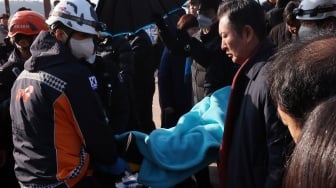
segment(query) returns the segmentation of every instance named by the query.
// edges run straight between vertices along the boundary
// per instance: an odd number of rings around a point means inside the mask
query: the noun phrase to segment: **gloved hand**
[[[119,157],[118,157],[116,162],[112,165],[111,166],[98,164],[97,166],[99,170],[101,170],[103,172],[109,173],[113,175],[120,175],[127,171],[128,172],[129,172],[130,174],[131,170],[129,166],[125,160]]]
[[[161,40],[169,50],[174,50],[175,46],[176,36],[175,29],[174,31],[171,29],[177,27],[175,26],[171,28],[168,26],[168,22],[167,24],[164,19],[161,15],[157,14],[153,14],[153,20],[156,25],[158,29],[159,36]]]
[[[155,13],[152,15],[153,19],[154,23],[155,23],[158,28],[158,29],[162,30],[166,30],[167,28],[168,27],[163,18],[160,14],[155,14]]]
[[[188,33],[184,30],[180,30],[179,28],[176,32],[177,34],[177,38],[174,42],[174,48],[170,51],[174,54],[183,55],[188,57],[191,49],[191,38]]]

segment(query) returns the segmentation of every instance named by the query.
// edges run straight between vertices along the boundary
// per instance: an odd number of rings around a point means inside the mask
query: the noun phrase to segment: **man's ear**
[[[242,32],[243,36],[247,42],[251,42],[253,40],[255,33],[254,35],[254,31],[253,28],[249,25],[245,25]]]
[[[56,29],[54,32],[54,35],[56,39],[61,41],[64,42],[66,41],[67,37],[68,37],[64,31],[60,29]]]

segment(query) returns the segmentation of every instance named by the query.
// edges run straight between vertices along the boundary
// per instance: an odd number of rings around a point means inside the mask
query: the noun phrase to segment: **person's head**
[[[192,15],[197,16],[198,14],[198,13],[200,6],[200,1],[198,0],[189,0],[188,3],[188,14],[194,14]]]
[[[99,27],[100,26],[97,20],[97,16],[93,8],[90,3],[84,0],[61,0],[52,11],[49,17],[46,22],[50,27],[56,38],[61,41],[68,45],[71,50],[73,55],[79,59],[85,59],[88,63],[93,63],[95,59],[95,48],[94,37],[97,36]]]
[[[245,62],[249,58],[260,42],[266,38],[266,26],[264,12],[260,5],[256,1],[244,0],[230,0],[224,2],[220,5],[218,10],[219,26],[219,33],[222,40],[221,47],[232,60],[233,62],[241,64]]]
[[[9,15],[5,13],[1,14],[0,15],[0,25],[2,25],[6,27],[8,26],[8,23]]]
[[[279,50],[272,61],[269,73],[269,82],[271,89],[271,95],[277,107],[279,115],[285,125],[288,126],[290,132],[295,142],[297,141],[302,129],[306,116],[319,102],[336,94],[336,55],[335,51],[336,47],[336,40],[335,35],[330,33],[317,36],[310,39],[297,41]]]
[[[305,121],[301,137],[297,144],[289,161],[286,174],[284,180],[284,188],[305,188],[309,187],[313,188],[318,187],[323,188],[330,187],[328,188],[336,187],[336,167],[335,163],[336,153],[336,98],[335,96],[319,104],[309,115],[307,121]]]
[[[33,10],[31,8],[25,7],[21,7],[17,9],[16,12],[20,11]]]
[[[276,3],[276,8],[281,8],[279,9],[284,8],[285,8],[288,3],[290,0],[277,0]]]
[[[199,29],[199,25],[197,19],[194,15],[190,14],[186,14],[182,16],[181,16],[177,23],[177,29],[183,30],[185,31],[191,36],[196,33]]]
[[[4,29],[0,27],[0,46],[6,45],[5,44],[5,39],[7,36],[7,32],[8,34],[7,30]]]
[[[293,12],[294,9],[298,7],[299,3],[298,1],[289,1],[284,10],[283,15],[284,21],[286,25],[288,31],[293,34],[296,35],[298,34],[298,31],[300,27],[301,23],[300,21],[296,19],[296,15]]]
[[[32,43],[41,30],[46,31],[49,29],[45,23],[45,18],[39,13],[35,11],[27,10],[23,10],[25,11],[17,11],[11,18],[9,22],[8,31],[8,36],[12,45],[17,49],[22,59],[26,59],[30,57],[31,55],[29,49]]]
[[[299,37],[302,38],[309,36],[313,33],[319,32],[321,30],[334,30],[335,32],[336,26],[336,0],[302,0],[298,8],[294,10],[297,16],[296,18],[301,21],[301,26],[299,30]]]
[[[217,14],[218,7],[221,1],[219,0],[201,0],[200,2],[199,13],[197,18],[200,26],[201,28],[205,28],[210,27],[210,26],[218,21]]]

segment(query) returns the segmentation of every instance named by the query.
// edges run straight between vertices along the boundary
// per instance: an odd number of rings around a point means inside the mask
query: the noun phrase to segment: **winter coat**
[[[132,103],[134,110],[134,115],[135,119],[132,123],[137,126],[132,129],[148,133],[149,133],[156,128],[153,121],[152,112],[152,105],[155,88],[154,72],[155,64],[153,61],[153,49],[152,43],[148,35],[145,30],[140,30],[135,34],[127,36],[134,54],[134,76],[133,80],[134,86],[134,98]]]
[[[95,76],[71,54],[70,50],[61,42],[56,40],[49,32],[41,32],[31,46],[32,57],[26,61],[23,72],[19,75],[12,88],[11,95],[10,112],[12,120],[12,127],[14,147],[15,172],[18,179],[25,187],[42,186],[54,187],[58,185],[65,185],[71,187],[87,176],[92,174],[90,167],[94,160],[102,164],[111,165],[116,161],[117,154],[113,131],[107,124],[102,105],[96,90],[98,86]]]
[[[218,22],[212,25],[212,27],[209,33],[205,34],[200,32],[192,38],[190,46],[191,46],[190,57],[194,60],[191,67],[192,77],[193,101],[195,105],[198,102],[206,96],[223,87],[231,84],[234,75],[238,68],[238,64],[234,64],[230,58],[221,50],[221,40],[218,33]]]
[[[11,120],[9,112],[9,107],[11,88],[15,80],[20,73],[23,69],[24,61],[20,58],[15,50],[13,50],[9,57],[7,62],[0,67],[0,120],[1,124],[0,129],[0,149],[6,149],[11,152],[12,148],[11,123]]]
[[[285,164],[285,154],[288,144],[291,140],[288,130],[281,122],[278,117],[276,108],[270,96],[265,71],[265,65],[268,59],[274,52],[274,47],[268,40],[263,42],[255,54],[246,62],[241,67],[238,71],[233,82],[229,105],[224,129],[225,129],[222,143],[219,154],[219,163],[218,167],[219,173],[219,178],[221,182],[221,187],[236,188],[256,188],[267,187],[272,188],[281,187],[282,178]]]
[[[134,56],[130,45],[127,39],[122,36],[109,38],[107,45],[100,49],[99,56],[97,56],[95,63],[90,66],[91,70],[95,73],[99,84],[99,93],[103,102],[104,107],[109,120],[109,124],[116,134],[119,134],[128,130],[132,130],[132,123],[130,122],[131,110],[131,96],[134,95],[133,87],[134,61]]]
[[[273,27],[269,33],[269,37],[276,46],[277,44],[277,47],[278,49],[284,46],[289,43],[293,40],[295,40],[295,38],[292,39],[292,35],[289,30],[288,30],[285,22],[283,22]]]
[[[17,54],[17,53],[14,49],[8,58],[7,62],[0,67],[0,150],[6,151],[7,155],[4,165],[0,167],[0,175],[3,179],[3,183],[12,188],[20,187],[15,176],[14,169],[14,159],[12,154],[13,150],[12,131],[11,120],[9,111],[10,103],[10,96],[11,88],[15,80],[22,70],[24,62]]]
[[[162,122],[161,127],[169,128],[176,125],[178,118],[190,110],[192,106],[192,98],[191,91],[192,93],[191,84],[191,80],[185,77],[185,71],[186,59],[184,56],[170,53],[166,47],[163,52],[159,70],[158,75],[158,82],[159,96],[160,106],[162,111]],[[171,113],[166,113],[162,110],[168,107],[172,107],[175,111]]]

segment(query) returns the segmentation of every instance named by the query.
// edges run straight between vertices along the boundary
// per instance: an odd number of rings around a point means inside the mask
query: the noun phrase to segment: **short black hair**
[[[304,122],[306,116],[318,103],[327,98],[336,94],[336,54],[334,50],[336,47],[336,41],[335,34],[331,32],[325,33],[325,32],[314,35],[310,38],[306,38],[292,43],[280,49],[274,57],[272,57],[268,72],[271,95],[274,101],[281,110],[289,114],[299,122]]]
[[[16,12],[21,11],[25,11],[27,10],[31,11],[33,9],[25,7],[21,7],[17,9]]]
[[[245,25],[248,25],[252,27],[257,37],[261,42],[267,37],[266,28],[266,24],[264,11],[259,3],[253,0],[226,0],[228,1],[223,1],[220,5],[218,9],[217,15],[219,19],[224,15],[228,15],[229,21],[232,27],[238,34],[242,34],[242,30]]]
[[[287,171],[284,180],[284,187],[287,188],[326,187],[336,187],[336,179],[335,166],[336,150],[335,146],[336,142],[336,125],[335,127],[336,118],[335,114],[336,110],[336,99],[335,96],[321,103],[309,114],[309,118],[305,123],[299,140],[291,156],[287,166]]]
[[[5,13],[1,13],[3,14],[0,14],[0,19],[6,18],[7,20],[9,18],[9,14]]]

